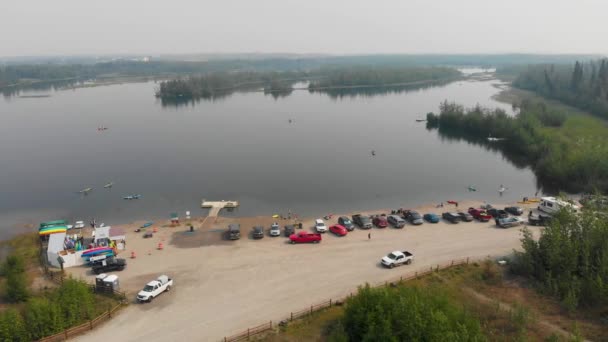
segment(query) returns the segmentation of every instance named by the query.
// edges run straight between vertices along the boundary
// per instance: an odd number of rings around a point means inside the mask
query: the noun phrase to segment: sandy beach
[[[127,270],[115,273],[120,276],[121,289],[127,291],[131,304],[116,317],[99,328],[76,339],[80,341],[98,341],[108,339],[124,341],[164,341],[174,339],[214,341],[261,323],[283,319],[292,311],[296,311],[325,300],[341,298],[366,282],[375,283],[384,281],[456,259],[469,257],[474,259],[507,254],[520,247],[520,228],[501,229],[494,227],[494,221],[452,224],[442,221],[437,224],[426,223],[420,226],[407,225],[402,229],[391,228],[364,230],[356,229],[343,238],[326,233],[321,244],[290,245],[286,237],[265,237],[260,240],[252,240],[249,236],[252,225],[261,224],[267,229],[275,219],[270,217],[230,218],[220,217],[216,220],[200,218],[192,219],[195,230],[192,234],[185,224],[175,228],[159,227],[153,238],[143,239],[142,234],[133,231],[144,222],[136,222],[120,226],[127,231],[127,248],[118,256],[129,259]],[[171,292],[163,294],[152,303],[138,304],[134,302],[135,294],[145,283],[164,273],[172,277],[175,283]],[[414,253],[416,259],[412,265],[387,270],[379,265],[380,258],[394,250],[408,250]],[[236,242],[221,239],[228,223],[241,223],[242,238]],[[68,269],[70,274],[92,282],[94,275],[85,266]],[[420,213],[454,211],[454,205],[436,209],[434,204],[416,208]],[[465,210],[470,206],[479,206],[481,202],[461,202],[458,209]],[[312,230],[314,217],[303,221],[304,230]],[[382,211],[363,212],[363,214],[390,213],[390,209]],[[326,224],[334,224],[339,216],[335,215]],[[131,251],[136,253],[136,259],[130,259]],[[536,235],[539,228],[530,227]],[[163,244],[163,250],[157,249],[159,243]],[[289,222],[280,220],[281,227]]]

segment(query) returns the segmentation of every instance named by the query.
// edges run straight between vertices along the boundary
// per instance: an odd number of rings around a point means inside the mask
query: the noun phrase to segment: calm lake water
[[[398,93],[369,96],[330,97],[324,94],[295,91],[289,96],[276,99],[262,93],[237,93],[222,99],[177,107],[163,107],[153,96],[155,83],[136,83],[50,92],[47,98],[0,98],[0,163],[0,238],[22,230],[24,224],[59,218],[91,220],[113,224],[139,219],[169,218],[170,212],[191,210],[194,215],[202,215],[201,199],[241,201],[241,207],[235,215],[245,216],[292,212],[307,216],[319,216],[329,213],[391,207],[395,208],[440,201],[471,199],[499,201],[498,189],[501,183],[509,188],[501,200],[513,200],[535,193],[536,181],[531,169],[515,167],[499,154],[471,144],[443,139],[414,120],[436,110],[440,102],[447,99],[471,106],[478,104],[501,107],[510,112],[510,106],[490,99],[498,90],[494,81],[461,81],[442,86]],[[142,194],[142,200],[126,201],[121,198],[129,194]],[[94,188],[87,197],[76,192],[87,187]],[[468,185],[476,185],[478,192],[467,192]],[[116,182],[112,189],[102,188],[109,181]],[[108,131],[98,132],[97,126],[108,126]]]

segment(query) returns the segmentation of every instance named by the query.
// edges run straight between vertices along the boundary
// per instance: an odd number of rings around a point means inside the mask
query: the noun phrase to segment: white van
[[[558,199],[554,197],[542,197],[540,202],[538,206],[538,210],[542,211],[549,214],[553,214],[557,213],[560,209],[565,208],[569,208],[577,212],[580,208],[577,206],[568,202]]]

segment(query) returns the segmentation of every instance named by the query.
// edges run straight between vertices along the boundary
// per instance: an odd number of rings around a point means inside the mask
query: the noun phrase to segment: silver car
[[[269,235],[272,237],[276,237],[281,235],[281,232],[279,224],[277,222],[273,222],[271,226],[269,231]]]

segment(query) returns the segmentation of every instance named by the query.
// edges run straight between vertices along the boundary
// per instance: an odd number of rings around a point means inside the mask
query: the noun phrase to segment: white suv
[[[274,237],[276,236],[280,236],[280,227],[278,223],[277,222],[273,222],[275,223],[272,223],[269,233],[269,235]]]
[[[328,229],[325,223],[322,219],[316,219],[315,222],[315,230],[319,233],[323,233],[327,232]]]

